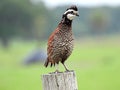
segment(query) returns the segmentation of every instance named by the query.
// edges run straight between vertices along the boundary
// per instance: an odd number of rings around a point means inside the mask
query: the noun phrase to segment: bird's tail
[[[47,67],[49,63],[49,59],[47,58],[46,62],[44,64],[45,67]]]

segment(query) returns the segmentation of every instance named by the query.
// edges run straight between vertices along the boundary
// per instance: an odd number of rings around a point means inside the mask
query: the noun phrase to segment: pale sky
[[[44,3],[48,6],[55,7],[61,5],[73,4],[78,5],[90,7],[88,6],[99,6],[103,5],[110,6],[120,6],[120,0],[43,0],[41,1],[46,2]],[[36,2],[39,1],[41,0],[39,0],[32,0]]]

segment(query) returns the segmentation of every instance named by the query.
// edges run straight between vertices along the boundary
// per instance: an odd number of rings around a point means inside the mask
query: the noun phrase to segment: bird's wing
[[[56,41],[58,37],[57,33],[58,34],[59,33],[59,29],[57,28],[50,36],[48,40],[47,54],[50,62],[54,62],[50,59],[52,59],[51,56],[52,58],[55,52],[55,51],[54,47],[55,49],[57,45],[56,46],[57,42],[58,41]]]

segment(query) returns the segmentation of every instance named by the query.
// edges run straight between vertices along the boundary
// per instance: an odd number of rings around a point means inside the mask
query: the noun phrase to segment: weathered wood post
[[[55,73],[43,75],[42,76],[43,90],[78,90],[77,82],[76,79],[75,72],[73,71],[69,72],[65,72],[59,73]]]

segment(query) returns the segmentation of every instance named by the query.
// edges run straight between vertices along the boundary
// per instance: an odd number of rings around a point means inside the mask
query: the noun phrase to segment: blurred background
[[[46,58],[46,54],[47,40],[50,34],[57,26],[66,8],[73,4],[78,6],[79,10],[80,17],[75,19],[73,22],[73,32],[75,39],[75,45],[74,50],[72,54],[66,62],[66,64],[70,70],[75,70],[76,72],[79,90],[120,90],[120,31],[120,0],[89,0],[88,1],[82,0],[0,0],[0,90],[42,90],[41,75],[44,74],[55,71],[55,68],[44,68],[43,64]],[[60,64],[60,71],[64,71],[64,67]]]

